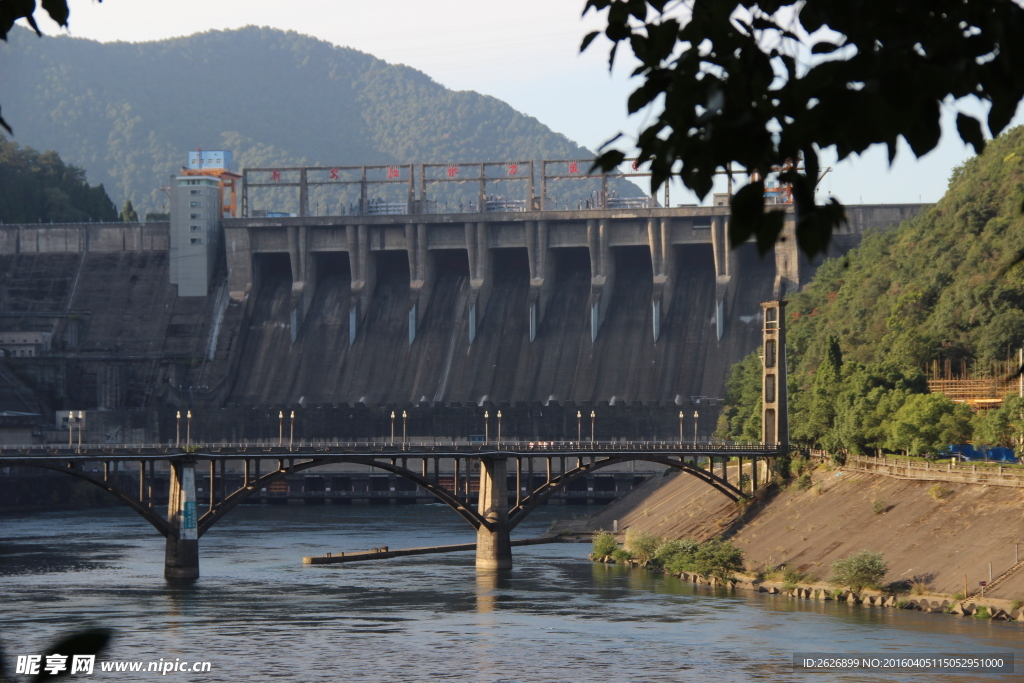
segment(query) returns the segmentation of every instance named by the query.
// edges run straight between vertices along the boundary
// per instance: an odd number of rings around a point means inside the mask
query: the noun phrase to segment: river
[[[588,544],[558,544],[513,548],[515,567],[508,575],[477,574],[472,552],[327,566],[303,566],[301,556],[384,546],[397,548],[473,541],[475,535],[464,521],[441,504],[391,507],[240,507],[200,540],[202,578],[190,588],[170,587],[162,580],[163,539],[131,511],[119,508],[0,516],[0,636],[11,675],[15,655],[39,654],[61,634],[93,624],[114,629],[115,637],[99,660],[210,661],[209,673],[102,673],[70,676],[68,680],[289,681],[489,681],[564,683],[568,681],[1005,681],[1013,675],[848,672],[822,674],[792,671],[792,653],[875,654],[1017,653],[1017,672],[1024,671],[1022,625],[886,609],[874,609],[699,587],[647,571],[588,563]],[[514,537],[538,536],[556,518],[582,513],[585,508],[547,507],[535,513],[515,531]]]

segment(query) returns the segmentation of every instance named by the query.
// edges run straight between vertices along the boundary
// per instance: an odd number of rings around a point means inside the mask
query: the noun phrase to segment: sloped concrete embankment
[[[748,568],[756,572],[769,565],[795,569],[821,581],[827,580],[832,562],[862,550],[882,553],[889,566],[886,583],[920,582],[935,595],[962,593],[966,582],[969,595],[979,591],[979,582],[991,578],[998,579],[1016,566],[1018,541],[1024,555],[1024,491],[1015,488],[928,481],[908,481],[842,469],[814,471],[809,488],[789,486],[748,510],[687,475],[661,478],[613,503],[586,523],[588,529],[610,529],[616,519],[620,533],[629,528],[665,537],[706,539],[722,533],[744,550]],[[1017,570],[1001,579],[985,597],[1009,600],[1024,598],[1024,571]]]

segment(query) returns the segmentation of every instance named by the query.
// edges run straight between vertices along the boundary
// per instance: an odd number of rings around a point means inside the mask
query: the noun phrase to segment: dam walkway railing
[[[849,455],[845,459],[845,467],[850,470],[867,472],[899,479],[974,484],[1020,488],[1024,488],[1024,467],[986,463],[957,463],[952,460],[942,463],[895,457],[877,457]],[[810,455],[816,459],[828,459],[828,454],[823,451],[811,450]]]

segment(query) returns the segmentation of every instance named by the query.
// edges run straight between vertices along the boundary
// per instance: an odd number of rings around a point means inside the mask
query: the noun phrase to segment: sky
[[[593,12],[582,18],[583,0],[231,0],[70,0],[69,35],[101,41],[151,41],[209,31],[256,25],[294,31],[365,52],[388,62],[414,67],[452,90],[472,90],[496,97],[593,151],[620,132],[630,141],[642,127],[644,115],[626,116],[626,99],[639,82],[630,78],[631,65],[624,59],[610,74],[607,59],[608,41],[597,40],[582,56],[577,48],[586,32],[600,28],[600,17]],[[955,132],[956,107],[946,104],[941,145],[921,159],[916,159],[903,142],[891,168],[884,147],[870,149],[862,156],[837,163],[827,149],[822,156],[822,165],[834,168],[819,185],[819,199],[831,195],[846,203],[934,202],[943,195],[952,169],[973,154]],[[680,185],[672,185],[671,204],[698,202]],[[38,11],[37,18],[44,33],[53,34],[64,32]],[[1020,112],[1013,124],[1024,122]]]

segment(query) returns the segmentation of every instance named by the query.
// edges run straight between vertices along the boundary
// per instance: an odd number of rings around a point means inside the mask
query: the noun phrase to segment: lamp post
[[[74,412],[69,410],[68,422],[69,432],[69,439],[68,443],[70,449],[73,444],[73,432]]]
[[[393,446],[395,442],[395,418],[396,416],[394,411],[391,411],[391,445]]]
[[[190,410],[188,410],[186,415],[187,425],[187,446],[191,446],[191,423],[192,415]]]
[[[679,442],[681,447],[683,440],[683,420],[684,416],[683,411],[679,411]]]
[[[176,448],[180,448],[180,429],[181,413],[179,409],[176,413]]]
[[[500,448],[501,442],[501,422],[502,414],[500,410],[497,413],[498,426],[497,437],[497,443]]]
[[[577,411],[578,429],[577,448],[581,442],[581,411]]]
[[[295,412],[293,409],[290,414],[290,434],[289,445],[290,451],[293,447],[294,435],[294,430]]]
[[[407,412],[403,410],[402,414],[403,422],[403,450],[405,450],[407,441]]]
[[[590,415],[592,424],[591,425],[592,429],[591,430],[591,444],[593,444],[595,440],[594,435],[595,437],[595,419],[596,415],[594,411],[592,410]]]
[[[81,452],[82,428],[82,422],[84,418],[84,414],[81,410],[78,413],[77,425],[78,427],[78,451]]]
[[[694,445],[696,446],[697,442],[698,422],[698,411],[694,410]]]
[[[283,415],[283,411],[279,411],[279,447],[283,445],[283,421],[284,417]]]
[[[485,410],[484,416],[485,420],[485,445],[489,445],[489,411]]]

